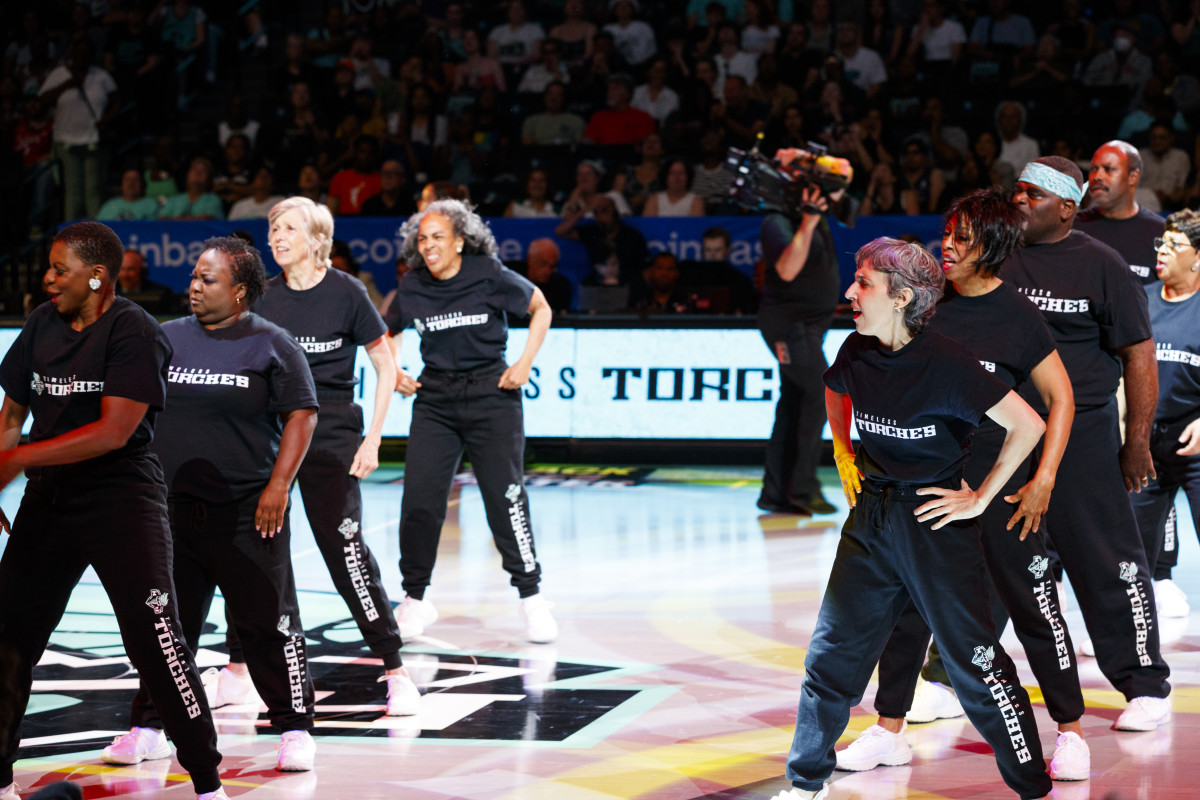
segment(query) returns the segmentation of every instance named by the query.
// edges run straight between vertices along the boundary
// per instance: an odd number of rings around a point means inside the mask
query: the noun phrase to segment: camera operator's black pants
[[[521,389],[501,390],[497,383],[506,366],[502,364],[470,372],[453,372],[425,369],[418,380],[422,385],[415,397],[407,449],[400,526],[400,567],[403,588],[407,595],[421,600],[430,583],[453,480],[464,451],[469,458],[484,502],[487,519],[503,565],[522,598],[537,594],[541,574],[534,547],[527,492],[523,481],[525,444]]]
[[[799,790],[819,791],[836,764],[834,746],[847,725],[851,708],[859,703],[895,623],[911,600],[943,646],[943,656],[953,685],[970,720],[993,750],[1003,779],[1021,798],[1043,798],[1051,789],[1030,700],[996,634],[984,594],[978,590],[987,580],[976,519],[953,523],[937,531],[915,518],[914,509],[931,498],[917,495],[915,485],[863,482],[863,492],[843,527],[834,564],[805,661],[805,673],[793,742],[787,761],[787,776]],[[958,489],[957,476],[939,485]]]
[[[172,574],[172,544],[166,513],[166,489],[158,459],[148,452],[97,458],[83,464],[32,469],[0,566],[0,687],[0,787],[12,783],[12,766],[17,757],[22,717],[29,699],[34,668],[64,612],[72,592],[88,565],[94,568],[112,604],[127,656],[161,709],[164,727],[176,746],[179,763],[190,773],[197,794],[219,789],[217,736],[192,653],[185,644]]]
[[[1148,564],[1155,579],[1169,579],[1178,557],[1178,532],[1175,516],[1175,501],[1178,491],[1182,488],[1187,498],[1196,530],[1200,533],[1200,456],[1180,456],[1175,452],[1182,446],[1178,440],[1189,420],[1170,424],[1155,424],[1151,433],[1150,448],[1157,477],[1131,497]]]
[[[338,592],[345,602],[367,645],[373,653],[381,658],[385,669],[402,667],[400,634],[377,562],[363,538],[360,480],[350,474],[350,468],[362,440],[363,409],[353,402],[349,391],[339,392],[319,390],[320,413],[310,446],[296,476],[305,512],[317,544]],[[244,660],[231,623],[228,641],[231,661],[240,662]]]
[[[816,474],[821,446],[821,435],[826,419],[823,373],[828,367],[822,349],[823,337],[829,326],[829,320],[789,323],[774,319],[772,310],[764,309],[760,312],[761,332],[767,345],[778,360],[782,353],[789,363],[779,360],[780,387],[773,428],[766,448],[761,505],[784,507],[793,498],[801,501],[820,495],[820,484]]]
[[[1062,616],[1043,535],[1031,532],[1023,543],[1019,538],[1020,525],[1009,531],[1004,529],[1017,507],[1002,500],[1022,487],[1034,474],[1036,462],[1028,462],[1011,476],[979,519],[982,533],[981,543],[989,579],[980,588],[988,600],[996,630],[1002,632],[1010,616],[1053,720],[1059,723],[1071,723],[1083,716],[1085,709],[1072,642]],[[875,709],[882,717],[903,718],[909,711],[931,631],[912,602],[903,613],[879,661],[879,686],[875,701]],[[963,472],[970,487],[978,488],[994,464],[1005,435],[999,426],[977,429],[972,441],[972,452]]]
[[[175,550],[174,577],[184,635],[195,652],[217,587],[221,590],[230,619],[245,652],[251,677],[268,710],[271,723],[281,731],[306,730],[313,728],[314,696],[309,671],[290,552],[290,527],[286,514],[282,530],[265,540],[255,528],[255,517],[260,491],[239,502],[220,504],[180,499],[171,501],[169,511]],[[142,685],[133,703],[131,721],[134,726],[162,728],[155,705]]]

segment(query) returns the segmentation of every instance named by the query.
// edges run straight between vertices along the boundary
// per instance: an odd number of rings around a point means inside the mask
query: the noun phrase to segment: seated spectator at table
[[[584,210],[569,204],[563,219],[555,229],[555,235],[561,238],[580,241],[588,249],[592,264],[605,262],[608,258],[599,249],[601,245],[607,245],[616,253],[621,281],[640,290],[644,285],[643,271],[646,267],[648,251],[644,236],[637,230],[624,224],[612,198],[606,195],[595,197],[592,203],[593,220],[589,223],[579,224],[584,221]]]
[[[649,197],[665,188],[662,179],[664,164],[664,149],[662,137],[657,133],[650,133],[635,148],[642,158],[635,164],[626,164],[615,177],[613,183],[613,191],[620,193],[634,213],[641,214]]]
[[[248,196],[252,193],[251,185],[255,177],[250,167],[250,140],[246,135],[238,133],[230,136],[224,144],[224,162],[213,176],[213,190],[227,207]]]
[[[330,183],[329,194],[326,205],[335,216],[360,215],[363,202],[381,191],[381,176],[377,166],[378,146],[374,137],[360,135],[355,143],[353,164],[349,168],[341,170],[334,175]]]
[[[565,87],[562,83],[554,82],[547,86],[543,94],[543,111],[529,116],[523,122],[521,132],[522,142],[527,145],[573,145],[578,143],[584,134],[585,122],[578,115],[565,111],[566,93]]]
[[[416,205],[407,183],[407,174],[404,166],[399,160],[389,159],[382,164],[380,172],[380,192],[368,198],[363,204],[360,214],[364,217],[407,217],[416,211]]]
[[[525,219],[536,218],[557,218],[561,215],[549,198],[549,179],[546,171],[539,168],[533,168],[528,174],[525,184],[525,198],[521,200],[511,200],[504,211],[504,217]]]
[[[765,130],[767,120],[772,112],[770,106],[751,99],[745,79],[739,75],[731,75],[724,80],[724,103],[714,103],[710,112],[712,124],[723,126],[728,144],[743,149],[750,149],[757,140],[757,135]]]
[[[599,241],[587,249],[591,265],[591,273],[581,281],[577,310],[584,313],[619,313],[627,311],[631,306],[635,293],[631,288],[631,284],[622,274],[622,266],[615,248],[608,241]]]
[[[653,28],[646,22],[634,18],[637,7],[636,0],[613,0],[609,7],[614,21],[602,27],[604,31],[612,34],[617,51],[630,66],[638,67],[657,52],[657,44]]]
[[[700,135],[700,147],[701,161],[693,166],[694,176],[692,189],[705,200],[707,213],[715,213],[728,198],[729,190],[733,177],[732,173],[724,167],[726,151],[721,131],[714,128],[708,128]]]
[[[688,298],[686,292],[679,286],[680,270],[676,257],[668,251],[662,251],[655,255],[647,272],[648,290],[634,301],[633,310],[640,313],[653,314],[665,314],[686,313],[688,309]]]
[[[564,51],[563,56],[571,69],[582,69],[585,63],[592,55],[594,37],[598,30],[596,25],[586,17],[585,0],[565,0],[563,7],[564,21],[549,30],[549,36],[562,42]]]
[[[538,61],[541,42],[546,38],[545,31],[539,23],[528,21],[528,14],[524,0],[507,0],[507,22],[492,29],[488,34],[487,53],[506,67],[523,66]]]
[[[526,253],[527,276],[543,293],[554,314],[561,314],[570,310],[572,298],[572,286],[569,279],[556,271],[560,258],[560,250],[552,238],[540,238],[531,242]]]
[[[631,107],[632,83],[627,74],[615,74],[608,77],[606,99],[607,107],[593,114],[584,131],[583,138],[585,142],[603,145],[627,145],[636,143],[655,130],[655,123],[652,117],[645,112]]]
[[[570,83],[570,73],[566,64],[562,59],[562,42],[551,38],[543,41],[541,48],[541,62],[530,65],[526,70],[520,81],[517,89],[518,93],[542,93],[550,83],[555,82],[566,84]]]
[[[1174,147],[1175,135],[1170,124],[1160,120],[1151,125],[1148,132],[1148,146],[1138,149],[1142,159],[1141,187],[1151,190],[1157,198],[1163,210],[1175,210],[1181,207],[1187,185],[1187,181],[1191,168],[1191,161],[1184,150]]]
[[[631,106],[649,114],[659,126],[665,125],[668,117],[680,107],[679,95],[666,83],[669,72],[669,60],[663,56],[656,56],[649,61],[646,71],[647,82],[637,87],[632,95]]]
[[[651,195],[646,203],[642,216],[651,217],[692,217],[703,216],[705,212],[704,200],[690,190],[693,174],[691,166],[684,159],[672,159],[666,163],[662,178],[665,189]]]
[[[1019,175],[1027,164],[1041,155],[1038,143],[1024,133],[1026,121],[1026,110],[1022,104],[1009,101],[999,103],[996,112],[996,126],[1000,136],[1000,151],[996,159],[1010,166],[1014,174]]]
[[[157,218],[158,204],[154,198],[146,197],[144,190],[144,180],[140,170],[132,167],[121,172],[121,194],[106,201],[101,207],[96,218],[103,221],[120,220],[151,220]]]
[[[730,263],[732,240],[728,230],[715,225],[705,230],[701,238],[703,260],[683,262],[680,266],[680,286],[696,297],[689,301],[689,310],[701,313],[753,313],[757,305],[757,299],[752,280]],[[715,289],[723,290],[718,299],[706,292]]]
[[[269,166],[260,166],[251,185],[251,195],[240,200],[234,204],[229,213],[228,220],[257,219],[264,219],[268,218],[270,210],[279,202],[285,199],[282,195],[274,194],[274,176],[273,171]]]
[[[140,306],[152,315],[178,314],[181,310],[179,298],[169,287],[148,280],[149,269],[142,253],[133,249],[127,249],[124,253],[118,275],[116,294],[126,298]]]
[[[463,31],[462,44],[466,56],[465,60],[455,67],[453,87],[456,92],[467,91],[476,91],[488,86],[496,87],[502,92],[507,90],[505,74],[500,61],[482,50],[479,34],[471,27]]]
[[[1149,56],[1139,50],[1136,45],[1136,34],[1127,24],[1121,24],[1114,30],[1111,44],[1092,58],[1082,76],[1083,85],[1091,87],[1107,87],[1122,86],[1128,88],[1131,94],[1138,89],[1153,75],[1153,64]]]
[[[219,196],[212,192],[212,163],[205,157],[196,157],[190,163],[185,182],[185,190],[168,198],[158,211],[157,218],[167,220],[191,220],[224,219],[225,215],[223,206]]]

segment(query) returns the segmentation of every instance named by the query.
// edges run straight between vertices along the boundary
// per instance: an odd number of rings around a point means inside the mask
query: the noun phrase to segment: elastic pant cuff
[[[216,791],[221,788],[222,784],[218,771],[214,769],[210,772],[190,774],[196,794],[203,794]]]
[[[519,596],[522,600],[539,594],[540,588],[537,584],[529,587],[518,587]]]
[[[382,654],[383,665],[385,670],[389,670],[401,668],[403,665],[401,654],[398,650],[392,653]]]

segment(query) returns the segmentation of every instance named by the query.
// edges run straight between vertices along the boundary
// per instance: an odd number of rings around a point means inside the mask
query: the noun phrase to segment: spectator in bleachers
[[[149,279],[149,270],[142,252],[134,249],[128,249],[124,252],[117,278],[116,295],[126,298],[140,306],[152,315],[162,315],[180,313],[180,303],[176,294],[170,289]]]
[[[274,82],[275,94],[279,97],[288,97],[297,83],[303,83],[310,87],[317,82],[317,72],[314,66],[308,61],[304,37],[294,33],[287,36],[285,42],[285,63],[277,70]]]
[[[614,191],[622,195],[633,213],[641,214],[650,195],[665,188],[661,178],[663,173],[665,152],[662,137],[656,133],[651,133],[635,146],[641,157],[637,164],[623,164],[614,179],[613,184]]]
[[[636,143],[655,130],[654,119],[646,112],[630,107],[633,86],[628,74],[618,73],[609,76],[607,83],[606,108],[595,112],[589,120],[583,134],[584,142],[605,145],[627,145]]]
[[[103,66],[100,57],[104,51],[106,32],[102,27],[93,23],[91,9],[85,4],[75,3],[70,8],[65,21],[66,25],[62,28],[58,36],[57,51],[61,53],[71,53],[75,41],[86,40],[91,44],[92,66]]]
[[[1090,61],[1082,77],[1083,85],[1107,87],[1122,86],[1128,88],[1131,93],[1139,89],[1152,74],[1153,66],[1150,58],[1138,49],[1136,42],[1136,35],[1127,24],[1121,23],[1113,30],[1111,43]]]
[[[525,196],[523,200],[511,200],[504,211],[504,217],[517,218],[559,218],[560,214],[549,197],[550,193],[549,179],[545,169],[535,168],[529,171],[525,184]]]
[[[112,122],[120,107],[120,97],[117,85],[107,71],[93,65],[92,43],[84,39],[76,42],[72,48],[70,62],[56,68],[48,74],[39,92],[46,104],[54,107],[53,139],[55,156],[61,165],[64,200],[64,219],[94,218],[102,200],[101,193],[104,180],[101,131]]]
[[[22,91],[29,85],[40,86],[43,75],[34,76],[31,72],[31,65],[38,61],[45,63],[53,62],[57,57],[57,50],[50,41],[38,18],[38,13],[31,8],[27,8],[22,12],[19,32],[15,38],[8,42],[4,54],[3,74],[15,76]]]
[[[1095,50],[1095,25],[1084,15],[1083,0],[1063,0],[1060,18],[1050,24],[1046,32],[1059,40],[1062,54],[1073,72],[1075,67],[1085,62]]]
[[[722,126],[726,133],[726,140],[729,145],[745,149],[753,147],[757,137],[765,128],[767,120],[771,113],[771,106],[751,99],[746,81],[741,75],[729,75],[724,82],[724,103],[713,103],[710,113],[711,124]]]
[[[274,194],[274,176],[271,168],[265,165],[259,167],[250,186],[251,194],[233,204],[228,216],[229,220],[258,219],[267,219],[271,209],[279,202],[285,199],[282,195]]]
[[[1200,82],[1195,75],[1180,73],[1178,58],[1167,49],[1158,53],[1155,59],[1155,77],[1160,79],[1163,92],[1174,104],[1177,110],[1194,129],[1200,121]]]
[[[31,192],[26,209],[26,217],[38,225],[42,224],[35,218],[50,214],[54,198],[55,183],[52,158],[53,148],[53,121],[41,97],[35,93],[25,95],[15,120],[12,124],[12,148],[19,153],[24,181],[32,181]],[[14,96],[13,107],[17,107],[15,81],[10,77],[2,79]],[[6,119],[1,127],[7,132],[10,122]]]
[[[991,183],[1010,189],[1015,185],[1017,173],[1012,164],[999,160],[1000,144],[997,135],[987,129],[979,133],[973,142],[971,152],[973,157],[977,159],[986,178],[990,179]]]
[[[465,16],[463,4],[459,2],[450,2],[444,7],[444,18],[427,17],[430,24],[436,30],[443,47],[443,51],[447,60],[458,64],[467,57],[462,45],[462,37],[467,28],[464,22]]]
[[[154,199],[160,206],[165,203],[166,199],[179,191],[174,176],[181,170],[181,162],[177,154],[174,137],[163,135],[156,138],[152,153],[150,166],[145,170],[145,194]]]
[[[737,75],[743,78],[747,86],[753,83],[757,76],[757,55],[741,50],[737,27],[731,23],[723,23],[718,27],[716,37],[717,49],[712,57],[716,72],[715,83],[723,87],[725,79],[730,76]]]
[[[330,265],[334,268],[355,278],[365,289],[372,306],[378,308],[384,303],[384,296],[377,288],[373,274],[368,271],[363,271],[359,262],[355,259],[349,246],[346,242],[334,239],[330,253]]]
[[[633,309],[639,313],[656,314],[665,314],[686,313],[688,309],[688,298],[686,292],[679,286],[680,270],[676,257],[668,251],[661,251],[654,256],[647,272],[648,287],[646,292],[634,302]]]
[[[593,45],[592,54],[581,73],[593,94],[601,97],[605,91],[608,78],[613,75],[623,73],[628,67],[616,49],[615,41],[611,33],[600,29],[593,38]]]
[[[664,56],[655,56],[649,61],[646,71],[646,82],[635,89],[631,102],[632,107],[643,111],[650,115],[659,126],[664,125],[670,115],[680,108],[680,100],[678,94],[667,83],[670,67],[669,59]]]
[[[743,17],[744,7],[744,0],[689,0],[685,12],[688,29],[702,28],[706,26],[711,28],[710,10],[715,6],[720,9],[722,19],[733,21],[738,20]]]
[[[494,28],[489,32],[487,42],[487,53],[506,67],[512,68],[521,67],[535,62],[539,59],[540,46],[546,35],[541,25],[528,19],[528,11],[524,0],[507,0],[507,22]]]
[[[128,168],[121,173],[121,194],[106,201],[97,214],[96,219],[103,221],[126,220],[151,220],[157,218],[158,204],[155,199],[145,195],[145,185],[141,171],[135,168]]]
[[[333,70],[333,85],[318,95],[319,104],[330,120],[339,121],[344,120],[346,116],[357,112],[354,83],[355,73],[353,63],[348,58],[338,61]]]
[[[560,83],[552,83],[546,87],[543,96],[543,111],[529,116],[523,122],[521,132],[522,142],[527,145],[573,145],[578,143],[582,137],[585,126],[584,120],[577,115],[564,110],[566,99],[565,87]]]
[[[570,309],[572,298],[572,286],[569,279],[557,272],[557,266],[560,259],[560,250],[552,238],[540,238],[531,242],[526,253],[527,278],[540,289],[555,314],[565,313]]]
[[[417,201],[417,212],[424,211],[427,206],[437,200],[450,199],[460,200],[466,203],[470,203],[470,194],[467,186],[455,185],[449,181],[439,180],[424,185]]]
[[[1033,54],[1036,36],[1032,23],[1024,15],[1013,13],[1010,0],[988,0],[989,14],[977,17],[971,29],[967,50],[970,56],[970,79],[975,84],[1002,84],[1007,81],[1015,67],[1017,56]]]
[[[926,99],[922,107],[921,118],[922,128],[908,138],[923,142],[931,154],[936,166],[943,170],[953,171],[966,156],[970,149],[970,141],[967,133],[962,127],[946,124],[944,105],[941,97],[931,96]]]
[[[1008,84],[1011,89],[1018,90],[1021,97],[1052,103],[1060,95],[1063,85],[1072,78],[1071,66],[1061,57],[1059,41],[1054,35],[1046,34],[1039,39],[1034,55],[1030,57],[1019,57],[1013,75]]]
[[[248,137],[239,133],[230,136],[224,144],[224,164],[216,172],[213,179],[213,190],[228,208],[236,202],[251,195],[253,191],[251,185],[254,180],[254,175],[250,168],[250,156],[251,144]]]
[[[324,204],[327,198],[322,179],[319,171],[313,164],[307,164],[301,167],[297,179],[297,195],[305,197],[316,203]]]
[[[1139,150],[1143,164],[1140,185],[1153,191],[1161,206],[1161,210],[1172,211],[1182,206],[1191,169],[1191,160],[1185,151],[1174,146],[1175,134],[1169,121],[1158,120],[1151,125],[1148,132],[1148,146]]]
[[[1178,48],[1182,58],[1194,66],[1197,58],[1200,54],[1200,3],[1192,2],[1178,9],[1172,22],[1171,31],[1171,40]]]
[[[112,31],[106,44],[103,63],[105,68],[114,78],[128,99],[135,102],[136,124],[153,124],[158,115],[152,113],[162,96],[164,85],[170,85],[172,78],[164,67],[163,42],[147,25],[144,10],[135,5],[128,9],[123,23]]]
[[[150,14],[151,24],[157,24],[163,40],[174,53],[177,65],[189,57],[195,58],[198,64],[210,75],[216,67],[206,58],[209,36],[207,15],[204,9],[187,0],[161,0]]]
[[[1171,120],[1172,126],[1177,132],[1187,133],[1189,129],[1187,121],[1176,109],[1173,99],[1164,95],[1162,80],[1157,77],[1152,77],[1143,84],[1139,105],[1123,117],[1118,130],[1118,139],[1145,142],[1146,133],[1153,122],[1159,118]]]
[[[1102,48],[1114,44],[1119,30],[1123,28],[1133,33],[1135,46],[1144,53],[1155,52],[1161,49],[1165,43],[1166,31],[1160,19],[1154,14],[1145,12],[1137,8],[1134,0],[1111,0],[1111,13],[1097,24],[1096,29],[1097,46]]]
[[[918,213],[915,206],[905,207],[902,199],[916,198],[909,194],[905,194],[900,191],[894,169],[891,164],[884,162],[877,162],[871,172],[869,181],[858,212],[860,216],[912,214]]]
[[[303,165],[315,159],[329,137],[329,131],[323,115],[313,102],[309,84],[297,81],[293,86],[285,107],[280,110],[268,140],[273,143],[269,148],[276,159],[277,168],[285,175],[297,174]]]
[[[657,43],[655,33],[648,23],[635,18],[635,13],[638,9],[637,0],[610,0],[609,7],[614,21],[605,25],[603,29],[612,34],[617,51],[629,66],[639,67],[657,52]]]
[[[698,297],[689,298],[689,310],[712,313],[752,313],[755,309],[757,300],[752,280],[730,263],[732,240],[728,231],[716,225],[705,230],[701,237],[702,257],[700,261],[685,262],[681,265],[680,286],[691,291],[719,288],[724,290],[725,297],[717,308],[713,306],[711,297],[706,305],[701,291]]]
[[[841,22],[838,27],[836,52],[841,59],[846,79],[863,92],[869,98],[873,97],[881,91],[887,80],[887,72],[880,54],[869,48],[862,46],[862,29],[856,22]]]
[[[606,196],[612,200],[620,214],[629,215],[633,213],[627,201],[620,191],[613,189],[604,192],[600,188],[605,176],[605,170],[599,162],[587,160],[577,164],[575,175],[575,185],[564,204],[563,216],[567,217],[573,214],[586,218],[592,218],[595,206],[600,198]]]
[[[710,127],[702,132],[700,139],[700,162],[694,165],[693,191],[704,199],[708,214],[716,213],[721,205],[727,198],[733,176],[725,167],[726,148],[720,130]]]
[[[766,53],[774,53],[780,36],[780,29],[774,16],[770,0],[745,0],[744,9],[746,23],[741,32],[741,50],[756,56]]]
[[[631,307],[633,299],[641,291],[634,291],[629,280],[625,278],[623,268],[616,250],[609,241],[598,241],[588,247],[588,253],[591,269],[590,274],[581,280],[581,290],[578,303],[578,310],[587,313],[624,312]],[[603,293],[588,291],[595,288],[602,288],[609,291]]]
[[[1000,138],[1000,150],[998,160],[1009,165],[1014,173],[1019,175],[1026,165],[1041,155],[1038,143],[1024,133],[1026,121],[1026,110],[1022,104],[1010,100],[999,104],[995,113],[996,125]]]
[[[904,26],[894,23],[890,6],[886,0],[869,0],[867,7],[867,14],[863,29],[862,44],[880,55],[886,65],[894,65],[903,52],[906,39]]]
[[[311,56],[314,67],[324,70],[330,70],[348,54],[352,39],[352,35],[346,24],[345,16],[340,3],[332,2],[327,5],[323,24],[310,30],[305,41],[306,50]]]
[[[250,118],[247,109],[245,99],[240,93],[230,96],[226,106],[225,117],[217,125],[218,141],[221,146],[225,146],[233,135],[240,134],[246,137],[249,151],[253,151],[257,145],[257,137],[261,127],[258,121]]]
[[[690,189],[693,177],[693,170],[684,159],[672,159],[667,162],[663,172],[662,181],[665,187],[663,191],[652,194],[646,202],[643,215],[649,217],[696,217],[705,215],[705,201]]]
[[[807,146],[808,141],[802,107],[798,104],[794,104],[787,107],[780,116],[774,118],[768,123],[762,152],[774,152],[780,149],[789,148],[803,148]]]
[[[462,44],[465,54],[465,60],[455,66],[454,91],[477,90],[487,86],[494,86],[506,92],[506,80],[503,68],[499,60],[492,56],[482,52],[479,34],[474,30],[469,28],[463,31]]]
[[[446,150],[448,143],[448,122],[446,117],[435,110],[432,90],[426,84],[413,87],[409,100],[408,114],[401,116],[398,130],[394,138],[404,149],[407,160],[406,166],[411,174],[418,176],[433,174],[442,174],[447,155]]]
[[[212,192],[213,167],[208,158],[196,157],[191,160],[186,177],[185,190],[168,198],[158,211],[158,219],[175,220],[225,219],[225,212],[219,196]]]
[[[449,145],[448,149],[449,169],[448,179],[456,184],[478,187],[484,183],[488,173],[493,150],[496,142],[495,134],[479,122],[477,105],[469,105],[461,110],[458,118],[450,126]]]
[[[361,217],[409,217],[417,209],[407,182],[407,173],[402,163],[394,158],[383,162],[380,171],[380,192],[368,198],[362,205]]]
[[[926,145],[918,139],[908,139],[904,145],[900,162],[901,174],[901,185],[907,197],[902,197],[902,204],[909,213],[934,214],[941,212],[944,206],[946,181],[942,171],[936,167],[931,158]]]
[[[831,0],[812,0],[809,9],[808,34],[808,49],[817,52],[823,56],[833,51],[836,35],[836,26],[833,19]]]
[[[756,82],[748,89],[751,102],[761,103],[770,109],[770,119],[776,119],[782,116],[784,109],[799,102],[799,95],[794,88],[781,80],[776,65],[776,56],[770,52],[759,55]]]
[[[562,44],[558,39],[548,38],[542,41],[541,52],[541,61],[528,67],[521,79],[517,89],[518,93],[542,93],[551,82],[570,83],[570,74],[565,63],[562,59]]]
[[[563,58],[571,69],[582,69],[584,64],[592,56],[593,42],[598,27],[585,16],[584,0],[565,0],[563,7],[564,21],[551,29],[548,36],[563,42]]]
[[[329,194],[326,204],[334,216],[347,216],[360,214],[363,202],[381,191],[381,177],[378,166],[378,141],[373,137],[362,135],[355,140],[353,163],[348,168],[338,171],[333,177],[330,183]]]
[[[387,60],[375,57],[372,52],[374,43],[370,37],[359,35],[352,40],[349,55],[349,60],[354,72],[353,86],[355,90],[374,89],[380,84],[390,79],[391,73],[391,65]]]
[[[555,229],[555,235],[561,238],[580,241],[588,250],[592,265],[608,262],[601,246],[610,248],[618,260],[620,281],[639,290],[644,286],[643,271],[646,267],[648,250],[644,236],[637,230],[623,223],[616,204],[610,195],[595,196],[591,205],[592,222],[583,224],[586,210],[577,204],[568,204],[563,219]]]
[[[783,40],[777,52],[776,65],[780,79],[801,94],[818,79],[823,56],[807,47],[809,35],[808,26],[802,22],[793,22],[786,27]]]

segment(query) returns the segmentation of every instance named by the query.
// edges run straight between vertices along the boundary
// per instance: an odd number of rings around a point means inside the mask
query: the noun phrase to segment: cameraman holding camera
[[[828,196],[815,184],[802,189],[793,214],[770,213],[762,220],[761,237],[766,274],[758,318],[760,331],[779,364],[780,390],[772,433],[766,451],[763,487],[757,505],[765,511],[812,515],[834,513],[836,508],[823,498],[816,474],[822,430],[826,418],[822,377],[827,367],[821,344],[841,294],[836,254],[830,227],[824,216],[830,201],[837,202],[845,192],[839,189]],[[814,157],[806,150],[789,148],[776,151],[775,160],[781,166]]]

